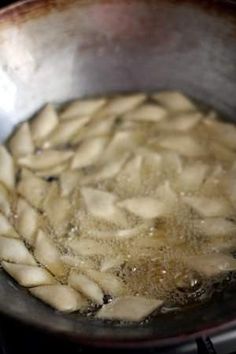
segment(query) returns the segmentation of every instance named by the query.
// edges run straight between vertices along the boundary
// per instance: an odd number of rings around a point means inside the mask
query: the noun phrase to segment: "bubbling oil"
[[[75,168],[76,159],[66,165],[65,169],[55,175],[48,175],[44,172],[42,179],[50,186],[54,186],[55,191],[71,208],[68,219],[62,221],[67,224],[66,232],[57,232],[45,210],[40,210],[40,215],[44,229],[55,244],[68,271],[64,278],[56,278],[60,283],[67,284],[69,272],[75,270],[84,274],[91,269],[102,274],[111,274],[122,283],[122,296],[131,295],[164,300],[165,308],[183,309],[187,306],[208,300],[214,292],[215,287],[222,289],[233,280],[228,272],[236,270],[236,265],[221,264],[214,273],[210,264],[199,265],[198,257],[210,257],[224,254],[231,255],[236,248],[235,234],[236,230],[235,216],[236,200],[236,192],[231,182],[236,176],[236,144],[233,139],[233,133],[229,131],[229,125],[212,116],[212,111],[203,110],[196,104],[189,104],[187,109],[182,111],[171,110],[165,104],[157,103],[154,98],[146,97],[144,102],[123,113],[115,113],[111,117],[101,111],[70,140],[55,147],[61,152],[70,149],[74,157],[78,152],[83,159],[85,152],[92,162]],[[108,119],[114,119],[110,131],[104,131],[104,124],[97,136],[89,125],[96,126]],[[98,147],[101,140],[105,147],[101,154],[96,158],[96,151],[88,144],[97,138]],[[153,115],[153,109],[157,109],[157,114],[164,114],[160,118],[138,115],[138,110],[145,112],[145,104]],[[48,135],[43,146],[37,148],[36,155],[42,152],[53,144]],[[104,301],[108,302],[116,297],[104,289]],[[97,312],[97,304],[92,311]],[[219,229],[213,226],[219,224]],[[232,124],[232,131],[236,128]]]
[[[166,217],[158,219],[149,226],[140,232],[138,231],[135,237],[121,240],[105,235],[117,230],[117,226],[110,223],[105,223],[78,209],[78,193],[75,200],[76,219],[72,223],[70,239],[94,239],[105,248],[109,248],[110,254],[106,254],[104,258],[120,258],[124,261],[111,267],[108,272],[120,278],[125,285],[125,294],[165,300],[165,308],[181,309],[190,305],[207,301],[213,295],[215,287],[224,289],[232,278],[226,274],[220,274],[208,279],[187,266],[183,261],[185,257],[212,253],[212,248],[207,239],[194,225],[194,220],[199,220],[199,216],[179,201],[175,209]],[[117,183],[117,179],[97,183],[89,184],[89,186],[113,193],[122,198],[128,181],[123,181],[124,185]],[[94,255],[83,259],[85,263],[91,260],[93,269],[100,270],[104,255]],[[140,219],[127,212],[128,226],[138,230],[140,223]],[[145,187],[149,185],[147,177],[144,190],[138,191],[138,195],[152,196],[156,191]],[[166,180],[166,176],[174,178],[172,170],[166,170],[163,176],[158,176],[160,184]],[[68,235],[59,244],[67,255],[72,251],[63,243],[68,240]],[[105,234],[90,238],[90,230],[103,230]],[[222,246],[229,237],[226,236],[221,238]],[[98,308],[90,308],[89,314],[95,312]],[[180,195],[186,194],[180,191]],[[217,195],[222,194],[218,190]],[[131,195],[134,195],[132,190]]]
[[[122,262],[110,268],[109,272],[120,278],[125,285],[125,294],[155,298],[164,300],[167,308],[182,308],[193,303],[205,301],[212,296],[215,286],[223,288],[230,278],[227,274],[221,274],[208,278],[187,266],[184,261],[185,256],[194,256],[206,254],[211,254],[212,250],[208,238],[199,231],[194,225],[194,221],[199,219],[199,215],[180,200],[182,196],[202,195],[202,190],[207,197],[224,195],[220,177],[216,177],[213,182],[209,182],[206,177],[200,189],[192,192],[179,189],[177,193],[177,204],[170,214],[164,217],[157,218],[154,223],[139,232],[140,218],[126,212],[129,228],[138,228],[135,237],[120,240],[116,237],[112,238],[107,234],[117,231],[117,226],[109,222],[105,222],[95,218],[87,213],[81,214],[78,205],[84,207],[79,188],[73,195],[73,201],[76,212],[76,219],[71,230],[76,230],[73,237],[83,239],[90,238],[90,230],[100,230],[100,236],[91,237],[106,249],[107,246],[110,252],[106,257],[122,258]],[[97,182],[88,183],[87,186],[107,192],[113,193],[121,199],[128,197],[137,198],[141,196],[149,197],[154,196],[159,185],[161,186],[168,180],[174,184],[181,172],[177,171],[175,165],[168,161],[168,152],[159,147],[157,153],[167,158],[167,163],[162,170],[158,170],[146,157],[142,157],[143,168],[139,177],[142,182],[137,183],[137,176],[132,175],[138,172],[132,170],[130,175],[121,172],[118,176]],[[182,163],[185,167],[193,162],[206,164],[210,171],[220,165],[224,171],[231,166],[230,162],[204,155],[196,159],[181,156]],[[207,152],[209,148],[209,136],[204,129],[203,124],[199,124],[191,133],[203,144]],[[99,270],[105,255],[94,255],[90,258],[94,268]],[[136,132],[142,130],[143,136],[151,135],[150,125],[135,125]],[[149,148],[148,139],[146,144],[143,140],[142,148]],[[229,236],[221,237],[222,246]],[[158,132],[154,140],[162,137],[162,133]],[[119,128],[119,123],[113,133],[114,137]],[[86,176],[93,170],[92,168],[86,170]],[[71,251],[64,247],[67,254]]]

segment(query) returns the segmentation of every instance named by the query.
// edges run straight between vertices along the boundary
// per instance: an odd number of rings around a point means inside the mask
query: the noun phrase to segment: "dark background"
[[[18,0],[0,0],[0,7],[4,7],[4,6],[20,1]],[[236,0],[222,0],[220,1],[225,1],[235,3],[236,1]],[[213,1],[215,0],[211,0]]]
[[[20,1],[18,0],[0,0],[0,7],[4,7],[4,6]],[[220,1],[225,1],[235,3],[236,1],[236,0],[222,0]],[[215,0],[211,0],[213,1]]]
[[[5,6],[13,3],[18,2],[18,0],[0,0],[0,7],[4,7]]]

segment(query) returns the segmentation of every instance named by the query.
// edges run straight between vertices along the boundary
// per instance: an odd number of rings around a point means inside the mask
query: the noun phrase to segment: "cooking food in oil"
[[[8,142],[0,147],[0,258],[2,266],[20,285],[27,287],[32,294],[57,310],[67,312],[79,311],[92,314],[101,319],[132,321],[141,321],[153,313],[157,315],[161,311],[203,301],[212,296],[214,284],[223,282],[236,267],[236,261],[232,254],[236,248],[235,221],[236,193],[236,129],[234,125],[223,122],[213,110],[203,109],[179,92],[161,92],[151,95],[143,93],[105,98],[77,100],[58,110],[50,103],[31,120],[19,125]]]

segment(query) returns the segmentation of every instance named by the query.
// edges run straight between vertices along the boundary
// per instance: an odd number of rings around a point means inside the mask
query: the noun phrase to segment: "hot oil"
[[[193,304],[205,301],[211,297],[216,288],[222,290],[232,280],[227,274],[207,278],[187,267],[184,261],[185,257],[210,254],[214,249],[208,238],[195,227],[195,221],[201,219],[197,213],[183,203],[181,197],[203,195],[209,197],[224,197],[221,181],[225,169],[229,168],[230,164],[227,160],[221,160],[212,155],[204,155],[194,160],[208,165],[209,169],[201,187],[196,191],[176,190],[174,194],[175,203],[169,214],[154,220],[143,220],[129,212],[125,212],[127,221],[126,229],[138,229],[134,237],[112,237],[122,226],[112,222],[101,220],[87,213],[84,202],[81,196],[79,183],[70,196],[70,200],[73,214],[67,234],[58,237],[52,233],[53,238],[63,255],[76,260],[69,265],[73,268],[83,271],[87,266],[99,271],[104,257],[108,257],[112,259],[121,258],[120,264],[111,267],[108,272],[120,278],[125,284],[125,295],[137,295],[164,300],[166,308],[183,308]],[[185,166],[193,160],[189,157],[183,156],[176,158],[175,153],[162,148],[158,144],[158,140],[167,132],[160,132],[153,128],[153,124],[144,124],[128,122],[116,125],[113,135],[120,130],[134,130],[141,133],[147,139],[142,138],[142,148],[131,152],[128,160],[124,166],[133,158],[138,155],[143,166],[139,171],[138,161],[134,172],[135,176],[122,170],[118,175],[108,179],[85,184],[86,186],[115,194],[118,199],[145,197],[160,197],[160,192],[165,189],[164,185],[168,180],[175,188],[181,166]],[[104,254],[100,253],[87,256],[77,254],[69,246],[69,242],[76,240],[88,240],[95,241],[104,248]],[[211,139],[202,122],[190,133],[203,143],[206,149],[210,148]],[[99,165],[86,168],[85,175],[88,177],[99,169]],[[161,155],[162,159],[147,157],[147,151]],[[227,241],[227,237],[221,237],[221,244]],[[89,310],[89,315],[98,309],[96,307]],[[147,225],[143,228],[138,228],[143,224]]]
[[[95,240],[100,244],[109,247],[110,251],[109,257],[121,257],[123,260],[122,264],[113,268],[109,269],[109,272],[121,278],[126,285],[126,293],[130,295],[137,295],[163,299],[167,307],[171,308],[177,306],[183,307],[204,301],[211,297],[216,283],[218,288],[225,282],[226,276],[220,276],[213,279],[206,279],[192,270],[187,268],[183,261],[184,256],[203,254],[210,252],[209,246],[206,240],[194,226],[194,221],[197,217],[194,213],[179,202],[177,207],[168,217],[157,220],[144,231],[132,238],[119,240],[118,238],[108,237],[105,236],[106,232],[119,230],[119,226],[108,222],[106,223],[87,214],[80,211],[78,207],[81,203],[77,191],[74,196],[75,204],[75,217],[69,235],[69,239],[91,239]],[[100,182],[91,186],[97,188],[111,192],[115,191],[119,196],[119,189],[117,189],[117,180],[113,179],[105,182]],[[89,258],[93,268],[99,270],[103,256],[96,255]],[[127,213],[129,227],[135,228],[140,224],[141,220],[131,214]],[[90,236],[92,230],[90,229],[104,231],[104,237]],[[139,194],[147,195],[151,196],[155,191],[147,188],[143,191],[139,191]],[[159,181],[165,180],[166,175],[174,177],[172,171],[167,171],[164,176],[159,176]],[[71,250],[64,246],[67,255],[71,254]],[[59,242],[60,245],[69,240],[64,239]],[[148,185],[148,179],[145,184]]]
[[[126,254],[130,252],[130,257],[125,264],[119,274],[127,282],[130,292],[134,295],[139,295],[164,299],[169,306],[180,305],[186,305],[194,301],[199,301],[200,296],[209,291],[209,286],[208,282],[204,282],[199,275],[187,268],[182,261],[182,257],[187,254],[196,254],[201,242],[197,241],[193,235],[191,235],[188,225],[184,227],[173,219],[165,222],[160,225],[155,230],[150,232],[151,236],[145,235],[139,239],[127,242],[125,250]],[[141,251],[135,244],[140,244],[141,239],[144,246],[146,241],[146,245],[151,241],[155,241],[161,245],[155,249],[155,247],[147,248],[143,247]]]
[[[119,277],[126,285],[126,294],[137,295],[160,299],[164,300],[167,308],[188,306],[194,303],[205,301],[212,296],[216,283],[218,288],[225,288],[225,280],[229,282],[229,277],[223,276],[214,277],[214,279],[207,279],[186,267],[183,260],[186,256],[210,253],[210,247],[205,238],[194,226],[194,220],[199,218],[194,212],[178,201],[177,206],[169,216],[157,220],[144,231],[132,238],[119,240],[105,235],[109,231],[119,230],[119,226],[108,222],[103,222],[79,210],[82,203],[78,188],[72,195],[72,205],[75,209],[75,215],[69,235],[70,239],[77,239],[89,238],[95,240],[105,247],[109,247],[111,257],[120,257],[124,260],[121,265],[110,268],[109,272]],[[164,182],[167,178],[174,181],[178,174],[171,165],[162,172],[157,171],[153,179],[153,169],[149,165],[142,173],[142,187],[138,189],[131,185],[127,188],[129,182],[121,176],[87,185],[96,189],[112,192],[123,199],[125,195],[148,196],[155,195],[156,188]],[[135,228],[140,224],[141,220],[127,212],[128,223],[130,228]],[[90,258],[94,269],[99,270],[102,260],[102,256],[96,255]],[[202,190],[207,189],[208,196],[214,194],[217,188],[217,195],[222,195],[216,175],[216,186],[211,190],[205,186]],[[103,231],[104,237],[91,236],[91,229]],[[203,157],[202,162],[212,165],[212,159]],[[191,195],[193,194],[180,191],[180,195]],[[70,250],[64,247],[67,255],[72,254]],[[199,128],[202,138],[206,135]],[[59,241],[60,246],[64,243],[65,239]],[[187,159],[183,160],[185,164]]]

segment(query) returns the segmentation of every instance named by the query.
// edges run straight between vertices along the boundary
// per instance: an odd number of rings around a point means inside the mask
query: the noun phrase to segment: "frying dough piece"
[[[92,188],[85,187],[81,189],[81,193],[84,199],[86,206],[87,212],[96,217],[105,220],[112,223],[119,224],[126,224],[126,219],[125,215],[115,204],[117,200],[117,196],[111,193]]]
[[[177,176],[176,180],[176,184],[180,191],[187,191],[185,192],[192,191],[198,191],[204,180],[210,167],[205,164],[196,162],[196,163],[189,164],[183,168],[182,172]]]
[[[175,91],[162,91],[151,96],[155,99],[155,100],[168,110],[172,112],[189,111],[190,109],[190,111],[195,109],[195,106],[183,93]]]
[[[17,188],[18,193],[26,199],[30,204],[36,208],[37,208],[41,209],[46,196],[47,195],[49,186],[47,182],[40,178],[34,175],[31,171],[24,169],[22,171],[20,183],[19,181]]]
[[[145,121],[154,122],[158,122],[162,120],[166,117],[167,113],[165,109],[155,104],[146,103],[137,108],[130,112],[125,115],[124,114],[124,119],[130,120]]]
[[[164,302],[161,300],[145,298],[146,297],[130,296],[125,296],[116,299],[110,302],[109,304],[103,305],[102,309],[97,312],[97,318],[104,319],[127,321],[139,322],[143,320],[148,316],[155,310],[159,308]]]
[[[181,155],[173,151],[166,151],[162,153],[162,161],[163,167],[162,169],[166,175],[168,175],[171,177],[173,177],[173,175],[178,178],[178,176],[182,174],[183,168],[183,159]]]
[[[191,112],[186,112],[178,113],[177,115],[171,116],[169,120],[166,120],[162,122],[159,126],[160,129],[170,131],[172,130],[177,131],[186,132],[194,128],[200,121],[203,117],[202,113],[200,112],[193,112],[189,111]]]
[[[76,100],[71,103],[64,109],[60,115],[60,118],[63,120],[79,118],[83,116],[91,116],[95,114],[100,108],[104,106],[106,102],[106,98],[100,98],[96,99],[89,99],[81,100],[83,99]]]
[[[88,232],[88,236],[102,240],[110,240],[115,239],[118,241],[125,241],[128,239],[138,236],[138,235],[148,233],[148,231],[152,225],[152,221],[148,220],[144,221],[146,222],[143,221],[135,226],[130,228],[114,230],[115,229],[107,230],[100,230],[97,228],[90,228]]]
[[[4,145],[0,145],[0,166],[4,166],[4,168],[0,168],[0,181],[7,189],[12,190],[14,189],[15,185],[15,167],[14,162],[12,157],[7,150]]]
[[[125,260],[122,256],[112,257],[106,256],[101,263],[100,270],[102,272],[106,272],[112,270],[112,269],[120,267],[125,261]]]
[[[51,168],[61,164],[69,160],[70,160],[73,155],[73,152],[69,150],[65,150],[61,151],[57,150],[44,150],[38,154],[30,155],[25,156],[18,159],[18,164],[22,166],[23,167],[29,168],[33,170],[43,170]]]
[[[133,213],[138,216],[145,219],[150,219],[162,216],[166,214],[166,207],[165,202],[153,198],[147,197],[141,197],[139,198],[133,198],[124,200],[117,203],[119,207],[127,209],[129,212]]]
[[[68,284],[73,288],[82,293],[85,297],[98,304],[103,304],[103,293],[99,286],[93,281],[86,276],[82,274],[75,271],[72,271],[68,279]]]
[[[36,116],[32,121],[31,124],[31,131],[33,139],[36,143],[39,147],[40,146],[40,142],[44,139],[54,130],[57,125],[59,121],[58,116],[54,108],[51,104],[47,104]]]
[[[83,256],[104,255],[112,253],[112,248],[108,245],[102,243],[98,241],[89,239],[76,239],[69,241],[69,245],[74,252],[82,256]]]
[[[59,277],[63,277],[66,273],[66,269],[62,261],[61,260],[61,256],[59,251],[51,239],[41,230],[39,230],[36,237],[34,254],[35,258],[51,272],[55,275]]]
[[[104,117],[112,115],[116,115],[117,116],[125,113],[132,110],[133,109],[139,105],[145,100],[146,96],[145,94],[132,94],[134,95],[121,96],[115,97],[109,100],[109,102],[99,111],[98,116],[100,117]]]
[[[183,201],[192,208],[200,215],[204,217],[213,217],[224,216],[228,216],[232,214],[232,209],[230,205],[225,198],[210,198],[202,196],[185,196],[187,197],[183,197]]]
[[[1,213],[0,214],[0,235],[3,236],[13,238],[19,238],[19,236],[16,232],[12,225],[10,223],[8,219]]]
[[[118,296],[122,294],[124,290],[124,285],[120,278],[110,273],[102,272],[97,271],[92,269],[87,269],[83,271],[87,276],[97,283],[103,290],[105,293],[114,296]]]
[[[50,224],[53,228],[56,234],[60,236],[67,232],[71,219],[72,215],[72,210],[70,202],[67,198],[61,197],[59,192],[59,188],[56,182],[52,183],[48,191],[48,194],[44,201],[43,205],[43,209],[48,220]]]
[[[35,244],[34,243],[35,238],[35,234],[39,226],[40,220],[40,218],[37,210],[32,207],[27,201],[22,198],[18,198],[16,208],[17,217],[15,221],[15,225],[16,229],[23,239],[29,243],[31,245]]]
[[[80,172],[76,171],[66,170],[68,171],[64,171],[60,176],[59,182],[60,184],[61,195],[62,197],[66,197],[70,195],[73,191],[77,185],[79,185],[80,180],[80,176],[81,176]]]
[[[232,203],[235,208],[236,204],[236,182],[235,184],[236,175],[235,171],[230,171],[224,176],[223,177],[221,181],[221,185],[223,186],[224,192],[229,199]]]
[[[67,170],[69,165],[68,162],[66,162],[59,165],[52,167],[48,169],[43,170],[35,171],[35,174],[40,177],[47,179],[48,178],[54,177],[58,177],[66,170]]]
[[[215,141],[212,141],[210,144],[210,150],[213,155],[214,158],[220,160],[226,161],[228,162],[232,162],[236,160],[236,154],[230,149],[219,143]]]
[[[112,129],[114,125],[115,118],[114,116],[110,116],[103,120],[93,120],[76,134],[77,135],[73,138],[71,143],[74,145],[85,139],[94,137],[103,136],[107,136],[112,133]]]
[[[101,137],[96,137],[84,140],[79,146],[76,151],[71,163],[71,168],[73,169],[82,168],[91,165],[97,161],[97,160],[104,150],[109,140],[109,137],[105,136],[99,136]]]
[[[197,157],[206,155],[207,152],[203,146],[195,139],[189,135],[182,134],[175,135],[177,134],[168,134],[170,135],[163,136],[158,139],[158,143],[161,147],[172,150],[184,156],[191,157]]]
[[[222,236],[227,236],[234,235],[236,231],[236,224],[233,222],[224,218],[220,217],[214,217],[210,218],[207,218],[199,220],[194,221],[194,227],[196,227],[201,232],[207,236],[211,237]]]
[[[36,265],[36,263],[34,259],[30,253],[29,252],[25,245],[20,239],[10,238],[0,236],[0,260],[3,260],[16,263],[28,265]]]
[[[38,266],[34,266],[18,264],[15,264],[3,261],[2,265],[5,271],[6,271],[21,285],[25,287],[33,287],[41,285],[48,285],[56,283],[56,281],[54,277],[48,272],[44,269]]]
[[[209,277],[217,275],[224,272],[235,271],[236,269],[236,259],[235,259],[230,255],[225,254],[221,253],[212,253],[214,254],[209,254],[197,256],[192,256],[190,257],[185,259],[185,263],[192,269],[207,277]]]
[[[57,310],[63,312],[68,313],[84,309],[87,305],[86,301],[80,294],[70,287],[65,285],[44,285],[32,288],[31,287],[30,291],[33,295],[49,305]]]
[[[0,183],[0,210],[4,215],[8,217],[9,216],[11,212],[11,208],[10,203],[11,198],[10,194],[6,188]]]
[[[236,129],[234,124],[231,124],[227,122],[223,122],[215,119],[206,119],[205,121],[204,119],[205,126],[208,131],[211,135],[210,137],[214,140],[216,140],[225,146],[233,150],[235,150],[236,146]]]
[[[81,179],[81,184],[87,184],[92,182],[96,182],[104,180],[113,178],[114,177],[121,171],[122,167],[128,159],[130,155],[129,153],[125,153],[121,156],[117,157],[113,160],[112,158],[110,162],[104,163],[99,166],[96,172],[92,173],[89,175]]]
[[[95,267],[96,260],[93,258],[74,255],[70,255],[66,254],[61,256],[61,259],[65,264],[82,272],[85,270],[83,269],[91,268]]]
[[[34,145],[31,134],[29,124],[28,122],[25,122],[18,128],[11,139],[9,143],[10,150],[13,156],[16,157],[28,155],[34,153]]]
[[[43,147],[48,148],[52,148],[60,145],[64,145],[70,143],[71,140],[81,129],[89,120],[89,117],[82,117],[79,119],[75,119],[67,121],[60,122],[57,126],[52,132],[46,139],[43,145]]]

